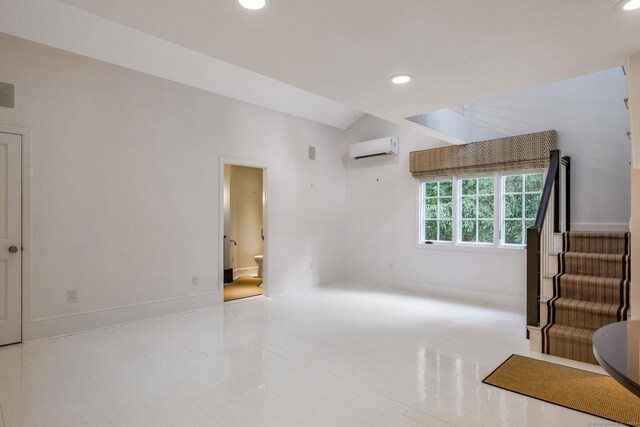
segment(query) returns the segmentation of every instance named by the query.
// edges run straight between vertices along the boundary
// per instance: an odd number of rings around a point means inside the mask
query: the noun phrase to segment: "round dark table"
[[[599,363],[604,369],[608,373],[617,381],[637,396],[640,396],[640,320],[630,321],[613,323],[605,326],[597,330],[593,336],[593,348],[594,354]]]

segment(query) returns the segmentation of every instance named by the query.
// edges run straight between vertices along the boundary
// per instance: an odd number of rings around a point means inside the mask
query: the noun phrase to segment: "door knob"
[[[10,253],[16,253],[18,252],[18,248],[15,246],[10,246],[8,250],[9,250]]]

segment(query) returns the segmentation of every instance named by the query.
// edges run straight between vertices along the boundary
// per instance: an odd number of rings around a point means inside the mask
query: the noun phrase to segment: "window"
[[[452,180],[422,182],[422,199],[423,213],[422,242],[428,241],[451,242],[453,235],[453,184]]]
[[[539,207],[544,182],[542,173],[534,173],[530,174],[510,175],[503,177],[503,223],[502,228],[504,232],[503,244],[515,244],[519,245],[526,244],[526,228],[533,224]]]
[[[540,203],[542,190],[544,185],[544,173],[538,172],[504,174],[498,172],[483,176],[454,177],[420,183],[420,243],[447,243],[457,245],[498,247],[503,246],[521,246],[526,244],[526,229],[534,223]]]
[[[494,243],[494,177],[487,177],[485,178],[468,178],[460,180],[461,207],[460,224],[461,233],[460,238],[460,242],[489,243]]]

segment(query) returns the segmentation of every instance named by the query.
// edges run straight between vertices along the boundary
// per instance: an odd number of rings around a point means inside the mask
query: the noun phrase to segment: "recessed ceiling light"
[[[613,8],[621,12],[625,12],[634,11],[640,9],[640,0],[623,0],[616,4],[617,5]]]
[[[263,9],[266,5],[266,0],[238,0],[239,4],[245,8],[251,10],[258,10]]]
[[[392,76],[390,80],[395,84],[399,84],[397,85],[408,83],[413,78],[409,75],[405,74],[401,74],[393,76]]]

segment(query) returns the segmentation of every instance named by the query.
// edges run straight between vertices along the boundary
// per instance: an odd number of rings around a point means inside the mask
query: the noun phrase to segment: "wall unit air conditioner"
[[[350,156],[355,159],[359,159],[380,156],[393,155],[397,155],[399,151],[399,138],[396,136],[392,136],[358,143],[350,144],[349,148]]]

